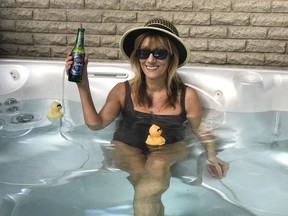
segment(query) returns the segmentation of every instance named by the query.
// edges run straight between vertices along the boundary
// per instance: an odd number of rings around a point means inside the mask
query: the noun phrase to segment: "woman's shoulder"
[[[186,89],[185,104],[186,112],[188,115],[189,116],[197,116],[201,114],[201,110],[202,108],[200,99],[196,90],[192,87],[189,87],[189,85]]]
[[[116,84],[115,84],[113,88],[111,89],[110,94],[122,95],[123,92],[125,92],[125,82],[120,82]]]
[[[196,90],[192,87],[188,86],[186,86],[186,93],[185,91],[186,95],[186,99],[188,97],[189,98],[194,97],[198,98],[198,94]]]
[[[112,94],[123,95],[124,97],[126,90],[127,89],[125,88],[130,87],[129,89],[130,89],[133,82],[133,80],[125,80],[127,81],[123,81],[116,84],[115,85],[112,89],[111,92]]]

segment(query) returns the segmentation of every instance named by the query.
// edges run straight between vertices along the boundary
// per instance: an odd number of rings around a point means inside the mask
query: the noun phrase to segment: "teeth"
[[[158,68],[157,66],[147,66],[146,65],[147,69],[154,70]]]

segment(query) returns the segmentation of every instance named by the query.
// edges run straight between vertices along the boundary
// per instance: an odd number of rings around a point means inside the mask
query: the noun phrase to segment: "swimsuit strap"
[[[128,109],[133,110],[133,105],[131,97],[131,92],[129,82],[128,80],[124,82],[125,84],[125,100],[124,109]]]
[[[180,102],[181,106],[181,110],[182,110],[180,115],[182,115],[186,116],[185,106],[185,102],[186,90],[187,86],[186,85],[182,88]]]

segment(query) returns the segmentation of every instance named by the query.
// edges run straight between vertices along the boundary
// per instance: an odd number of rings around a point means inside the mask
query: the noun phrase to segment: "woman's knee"
[[[148,173],[156,175],[164,176],[168,174],[169,174],[171,165],[169,160],[167,160],[167,158],[159,156],[152,159],[151,157],[149,160],[148,159],[145,165],[145,168]]]
[[[144,179],[143,178],[136,184],[134,188],[138,198],[140,197],[145,198],[149,198],[158,197],[162,195],[169,187],[170,182],[170,178],[156,178],[152,176],[149,177]]]

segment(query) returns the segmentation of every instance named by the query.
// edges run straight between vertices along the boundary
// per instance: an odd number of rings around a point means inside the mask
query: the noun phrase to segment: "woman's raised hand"
[[[88,58],[89,57],[85,56],[84,61],[84,66],[82,78],[82,82],[81,83],[77,83],[77,85],[86,85],[84,84],[88,83],[87,67],[88,65]],[[68,75],[70,70],[73,63],[73,58],[71,54],[71,50],[67,55],[66,59],[65,60],[65,66],[66,74]]]

